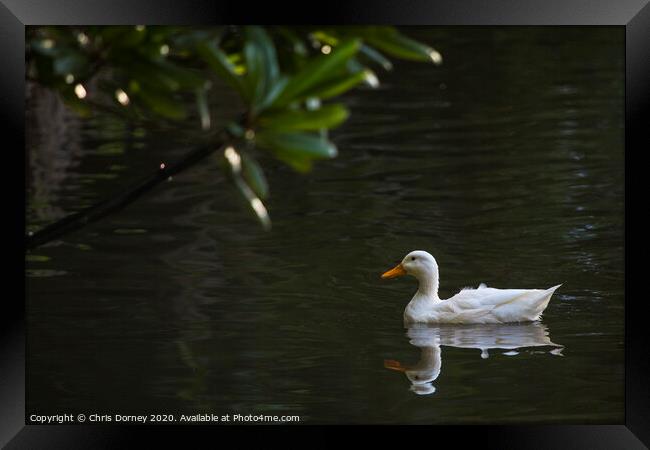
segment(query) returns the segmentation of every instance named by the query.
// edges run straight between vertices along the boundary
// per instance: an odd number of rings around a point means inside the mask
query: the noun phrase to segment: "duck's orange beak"
[[[388,369],[397,371],[402,372],[406,372],[407,369],[398,361],[394,360],[384,360],[384,367]]]
[[[380,277],[384,279],[393,278],[404,275],[407,273],[403,267],[400,262],[396,267],[395,267],[384,273]]]

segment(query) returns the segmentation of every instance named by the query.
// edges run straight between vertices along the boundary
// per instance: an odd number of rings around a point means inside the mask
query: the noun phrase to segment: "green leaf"
[[[136,47],[144,38],[146,34],[146,27],[144,28],[133,26],[107,26],[102,29],[101,33],[102,37],[106,42],[110,42],[112,45],[122,47]]]
[[[264,229],[269,230],[271,227],[271,221],[267,210],[261,199],[257,197],[251,187],[244,181],[242,177],[237,174],[233,174],[233,180],[239,191],[245,199],[253,212],[259,220]]]
[[[275,150],[277,149],[298,155],[314,159],[326,159],[335,157],[337,154],[337,149],[331,142],[323,139],[320,136],[308,133],[283,133],[268,131],[260,131],[256,136],[256,141],[259,145],[268,147]]]
[[[239,92],[243,99],[250,100],[252,92],[248,91],[241,78],[237,73],[234,65],[229,60],[227,55],[213,43],[207,43],[203,42],[197,45],[197,52],[216,73],[223,79]]]
[[[261,52],[262,56],[265,78],[269,84],[273,84],[278,78],[280,73],[275,46],[272,40],[264,29],[260,27],[247,27],[247,34],[252,41],[257,45]]]
[[[269,190],[268,183],[261,167],[254,158],[244,153],[241,153],[242,161],[242,175],[244,179],[254,192],[262,199],[267,199]]]
[[[77,74],[83,71],[87,65],[87,58],[82,53],[71,50],[60,52],[60,54],[54,58],[53,68],[55,73],[59,75],[73,74]]]
[[[350,74],[347,74],[318,85],[303,93],[299,98],[300,100],[311,97],[316,97],[321,99],[325,99],[337,96],[353,88],[367,79],[372,72],[365,70]]]
[[[43,255],[27,254],[26,257],[26,261],[31,262],[46,262],[50,260],[51,258],[47,256]]]
[[[383,55],[379,52],[373,48],[365,44],[360,47],[360,53],[372,61],[382,66],[385,70],[390,71],[393,66],[390,60],[389,60]]]
[[[201,122],[201,126],[203,130],[208,130],[211,125],[211,120],[207,97],[207,89],[197,89],[196,92],[197,107],[199,114]]]
[[[153,112],[170,119],[179,120],[185,118],[186,112],[183,104],[172,99],[168,94],[147,89],[146,90],[143,85],[137,93],[137,95]]]
[[[46,86],[53,87],[52,85],[61,82],[60,77],[54,76],[53,65],[53,58],[36,53],[33,56],[33,65],[27,68],[29,71],[31,76],[37,79],[41,83]]]
[[[360,46],[360,41],[356,39],[350,39],[341,42],[339,46],[335,47],[330,54],[326,55],[322,54],[313,58],[296,74],[292,77],[285,88],[272,105],[272,106],[277,107],[283,106],[295,99],[298,96],[316,85],[328,81],[339,69],[344,67],[346,62],[357,52]]]
[[[224,154],[224,158],[230,168],[230,172],[231,178],[234,183],[262,224],[265,229],[270,229],[271,223],[268,211],[256,193],[254,189],[258,189],[263,193],[269,190],[260,168],[256,164],[253,159],[237,151],[233,146],[225,149]],[[247,175],[255,187],[252,187],[246,179]],[[247,169],[241,166],[245,164],[249,165]],[[256,167],[260,172],[255,172]],[[246,172],[248,169],[248,176]]]
[[[145,61],[134,61],[128,68],[128,72],[132,79],[137,81],[139,85],[144,85],[149,87],[153,90],[162,91],[168,91],[173,92],[178,90],[181,86],[179,81],[154,64],[151,64]]]
[[[260,44],[254,40],[250,38],[250,29],[248,29],[247,38],[244,45],[244,57],[246,65],[246,74],[244,78],[248,91],[252,93],[252,101],[253,105],[257,104],[263,99],[266,88],[266,76],[264,67],[265,63],[262,49]]]
[[[333,104],[331,105],[326,105],[317,110],[305,111],[301,110],[293,111],[292,110],[266,114],[260,117],[258,122],[261,127],[274,131],[282,131],[319,130],[325,128],[329,129],[338,126],[348,118],[349,114],[348,110],[341,104]]]
[[[176,32],[168,33],[162,33],[161,40],[171,39],[171,40],[176,51],[187,52],[187,51],[192,52],[199,43],[208,41],[216,37],[221,31],[222,33],[221,27],[213,27],[209,30],[193,29],[183,29]]]
[[[292,50],[293,52],[302,57],[307,55],[307,48],[304,43],[299,36],[295,33],[294,29],[287,27],[278,27],[277,31],[279,35],[291,44]]]
[[[298,172],[302,173],[306,173],[312,170],[313,164],[313,159],[307,157],[289,154],[281,152],[274,153],[276,158],[291,167]]]
[[[231,121],[226,124],[226,129],[232,136],[239,137],[243,137],[245,133],[245,132],[244,128],[239,125],[238,123],[234,122]]]
[[[323,44],[326,44],[332,46],[338,45],[339,41],[334,35],[322,30],[318,30],[310,34],[312,38]]]
[[[279,77],[273,85],[269,87],[269,89],[265,97],[256,107],[257,111],[262,111],[272,104],[282,92],[285,88],[290,79],[287,76],[281,75]]]
[[[337,150],[333,143],[322,138],[318,135],[306,133],[282,133],[267,131],[263,130],[256,134],[256,144],[271,151],[276,157],[300,171],[304,172],[311,168],[311,160],[316,159],[326,159],[335,157],[337,154]]]
[[[254,92],[253,101],[253,107],[254,113],[260,111],[276,98],[280,92],[285,87],[287,80],[283,77],[280,81],[280,72],[275,47],[273,42],[264,29],[260,27],[246,27],[246,42],[244,48],[244,54],[246,62],[247,72],[246,78],[250,91]]]
[[[175,81],[181,89],[193,90],[205,87],[207,80],[200,73],[190,69],[184,68],[166,61],[159,61],[156,65],[158,70],[164,73]]]
[[[439,53],[432,48],[404,36],[392,27],[373,27],[371,31],[364,33],[363,37],[366,42],[379,49],[393,56],[405,59],[419,61],[432,61],[437,64],[442,63],[442,58]]]
[[[103,41],[107,42],[111,42],[119,40],[119,38],[130,31],[135,27],[132,26],[103,26],[99,28],[99,33]]]
[[[30,49],[40,54],[52,57],[57,55],[60,50],[58,43],[53,39],[47,38],[42,39],[34,39],[30,41]]]
[[[92,111],[90,105],[86,102],[78,98],[74,92],[74,88],[71,86],[65,86],[60,92],[66,104],[80,116],[83,117],[89,117]]]

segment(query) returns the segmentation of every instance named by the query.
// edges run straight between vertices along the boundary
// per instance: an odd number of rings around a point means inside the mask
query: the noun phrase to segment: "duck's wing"
[[[495,304],[485,300],[493,295],[491,291],[502,291],[498,289],[488,288],[482,285],[477,289],[469,288],[465,288],[457,294],[450,298],[437,304],[435,310],[438,315],[444,317],[444,322],[451,323],[477,323],[488,322],[487,317],[491,315]]]
[[[514,289],[500,289],[492,288],[482,285],[477,289],[473,289],[465,288],[455,295],[446,300],[453,303],[455,307],[465,309],[483,309],[489,307],[495,307],[516,301],[533,291],[542,292],[538,290]]]
[[[492,312],[494,307],[472,308],[464,308],[453,302],[443,302],[442,306],[437,304],[436,311],[438,319],[443,316],[445,323],[487,323],[494,322]]]
[[[486,287],[477,289],[464,289],[446,301],[457,310],[471,310],[488,311],[497,318],[502,321],[534,320],[538,318],[547,305],[552,294],[560,286],[556,286],[546,290],[534,289],[499,289]]]

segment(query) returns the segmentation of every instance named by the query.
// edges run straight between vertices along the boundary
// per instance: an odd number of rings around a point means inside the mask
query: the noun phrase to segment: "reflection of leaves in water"
[[[39,255],[30,254],[26,255],[26,261],[31,262],[46,262],[50,260],[51,258],[47,256],[43,255]]]
[[[95,180],[111,180],[117,178],[118,175],[113,173],[88,173],[90,174],[85,174],[80,178],[84,179],[85,178]]]
[[[126,235],[139,234],[143,234],[147,233],[147,229],[135,228],[119,228],[112,231],[116,234]]]
[[[46,277],[61,276],[67,274],[67,271],[60,270],[38,269],[28,269],[26,272],[27,276],[36,278],[41,277]]]
[[[207,369],[197,361],[191,349],[185,341],[178,340],[177,345],[181,359],[185,365],[191,369],[192,374],[187,379],[187,386],[177,392],[178,397],[184,400],[195,402],[193,406],[198,408],[203,411],[213,411],[211,403],[205,401],[206,396],[200,394],[205,394],[206,390],[206,381]]]
[[[125,146],[124,142],[120,141],[113,141],[109,142],[99,145],[92,153],[99,155],[119,155],[123,154],[125,150]]]

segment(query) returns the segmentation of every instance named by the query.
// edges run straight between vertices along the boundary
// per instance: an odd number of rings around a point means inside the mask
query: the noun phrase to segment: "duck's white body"
[[[436,261],[429,253],[422,251],[415,251],[408,254],[398,266],[381,276],[387,278],[407,274],[415,276],[419,282],[418,290],[404,311],[404,320],[406,324],[419,323],[501,323],[539,320],[553,293],[561,284],[545,290],[535,289],[496,289],[482,285],[475,289],[466,288],[447,300],[441,300],[438,296],[439,273]]]
[[[404,312],[404,319],[406,323],[503,323],[539,320],[542,313],[547,306],[553,293],[560,285],[545,290],[535,289],[498,289],[481,286],[477,289],[463,289],[457,294],[444,301],[435,296],[418,291],[407,306]]]

